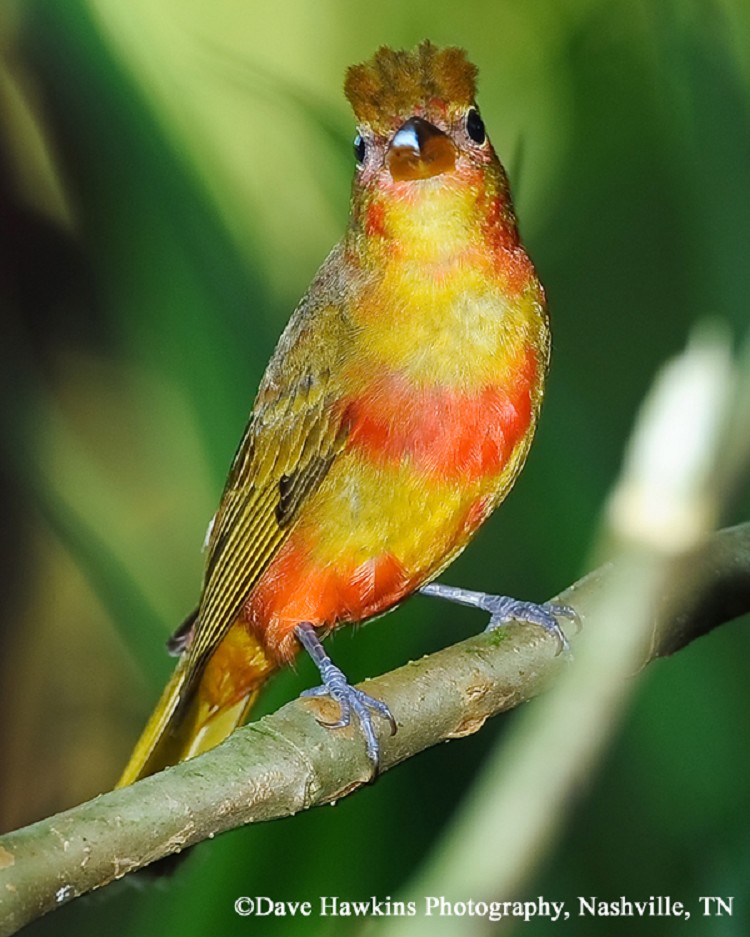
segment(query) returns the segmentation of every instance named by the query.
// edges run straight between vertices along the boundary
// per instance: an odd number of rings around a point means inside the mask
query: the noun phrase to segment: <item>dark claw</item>
[[[525,621],[543,628],[557,639],[559,646],[558,653],[570,651],[570,645],[557,619],[559,617],[567,618],[580,624],[579,616],[572,607],[550,603],[539,604],[513,599],[509,597],[488,595],[482,606],[492,615],[485,631],[494,630],[512,621]]]
[[[366,742],[367,755],[373,767],[373,779],[377,776],[379,769],[379,761],[380,751],[371,713],[375,713],[389,721],[392,735],[397,730],[396,722],[387,705],[381,701],[350,685],[342,671],[334,665],[323,649],[311,625],[299,625],[296,631],[299,640],[312,656],[324,681],[323,685],[303,691],[301,697],[318,697],[329,696],[339,704],[341,715],[339,721],[329,722],[318,718],[318,723],[328,728],[342,728],[350,724],[353,710],[361,726]]]
[[[576,626],[576,634],[580,632],[583,626],[580,615],[572,606],[556,603],[548,603],[549,607],[553,608],[555,617],[563,617],[567,619]]]
[[[377,775],[379,768],[379,747],[370,710],[388,720],[391,730],[391,734],[395,733],[397,726],[394,718],[386,704],[353,687],[344,680],[340,683],[336,678],[340,674],[343,680],[343,674],[336,668],[337,673],[328,673],[334,686],[324,685],[303,691],[301,697],[320,697],[329,696],[339,704],[341,712],[341,719],[332,722],[317,718],[318,723],[324,727],[333,729],[346,727],[351,723],[352,710],[360,723],[365,738],[368,758],[373,766],[373,777]]]

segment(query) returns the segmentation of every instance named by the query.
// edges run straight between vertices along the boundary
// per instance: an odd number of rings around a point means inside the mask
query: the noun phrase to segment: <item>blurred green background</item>
[[[163,640],[195,603],[201,572],[200,546],[265,363],[284,322],[347,220],[353,125],[340,89],[345,66],[368,58],[380,43],[410,48],[422,39],[464,46],[480,68],[480,102],[492,139],[512,178],[523,235],[548,291],[554,327],[554,360],[543,417],[528,466],[507,503],[450,571],[449,581],[542,600],[580,575],[637,406],[660,362],[683,347],[692,322],[707,315],[722,317],[739,336],[747,329],[750,285],[750,8],[745,0],[415,0],[411,2],[120,0],[6,1],[0,9],[0,360],[3,611],[0,665],[0,829],[10,829],[79,802],[112,786],[171,667]],[[531,891],[551,898],[733,895],[739,906],[732,920],[624,922],[614,933],[745,934],[750,923],[750,748],[748,737],[750,633],[746,621],[725,627],[648,671],[604,764],[571,808],[564,835]],[[300,900],[326,894],[355,899],[396,894],[426,855],[512,715],[494,720],[477,735],[425,753],[339,805],[206,842],[166,886],[126,881],[70,905],[28,929],[35,935],[268,934],[350,934],[346,920],[241,920],[231,910],[239,894]],[[371,627],[335,637],[334,658],[354,680],[376,674],[476,631],[485,624],[478,615],[417,598]],[[274,681],[260,711],[273,709],[316,680],[310,664]],[[601,922],[581,920],[568,925],[577,935],[602,934]],[[546,933],[549,923],[530,923],[524,934]],[[748,517],[747,500],[729,520]]]

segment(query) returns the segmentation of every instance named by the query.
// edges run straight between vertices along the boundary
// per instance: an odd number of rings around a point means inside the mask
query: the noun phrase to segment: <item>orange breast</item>
[[[435,387],[416,390],[401,376],[387,373],[373,381],[367,393],[345,404],[345,418],[351,427],[349,444],[365,453],[373,461],[410,460],[416,470],[468,482],[498,473],[523,434],[528,430],[532,412],[531,386],[536,370],[534,357],[528,355],[510,387],[488,386],[474,393],[461,393],[449,388]]]
[[[339,622],[360,621],[385,611],[421,585],[463,547],[493,507],[521,442],[532,426],[536,357],[527,355],[510,387],[490,387],[466,394],[440,388],[414,390],[400,377],[385,373],[372,382],[367,393],[341,404],[351,429],[346,449],[336,460],[322,486],[305,505],[295,530],[259,580],[246,606],[244,617],[272,655],[283,660],[295,653],[294,627],[303,620],[322,627],[333,627]]]

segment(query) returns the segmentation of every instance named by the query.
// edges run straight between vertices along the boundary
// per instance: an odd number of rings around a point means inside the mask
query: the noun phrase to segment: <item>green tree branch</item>
[[[10,934],[41,915],[152,862],[223,831],[249,823],[292,815],[302,810],[342,798],[369,781],[369,766],[357,727],[333,731],[321,727],[314,716],[334,717],[330,703],[308,699],[291,702],[275,713],[237,731],[223,744],[209,753],[0,838],[0,935]],[[387,701],[400,727],[395,737],[381,732],[382,770],[386,770],[430,746],[477,731],[488,717],[516,706],[539,694],[572,659],[556,653],[556,642],[535,627],[515,623],[498,632],[476,636],[366,683],[367,691]],[[719,532],[679,564],[681,572],[674,589],[684,592],[689,584],[702,583],[700,592],[688,607],[666,594],[653,617],[650,642],[640,664],[673,652],[731,618],[750,611],[750,523]],[[618,570],[612,562],[595,570],[557,597],[576,608],[584,625],[581,635],[570,636],[574,646],[598,621],[592,611]]]

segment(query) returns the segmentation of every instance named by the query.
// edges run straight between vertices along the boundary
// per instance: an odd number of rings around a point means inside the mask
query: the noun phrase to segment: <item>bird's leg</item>
[[[575,610],[567,605],[551,603],[538,604],[508,597],[469,590],[438,583],[431,583],[424,586],[419,590],[422,594],[481,609],[490,613],[490,621],[485,630],[493,630],[513,621],[525,621],[539,626],[554,636],[559,644],[559,651],[569,651],[569,643],[557,619],[566,618],[576,623],[580,620]]]
[[[368,757],[373,766],[373,778],[377,775],[379,768],[379,745],[373,725],[371,711],[389,721],[392,735],[397,731],[396,722],[387,705],[350,685],[344,674],[331,660],[325,651],[312,624],[304,622],[295,627],[295,635],[312,659],[319,670],[323,682],[321,686],[303,691],[301,696],[310,697],[329,696],[339,704],[341,715],[339,720],[334,722],[317,721],[322,725],[331,728],[338,728],[350,725],[352,710],[360,722],[366,742]]]

